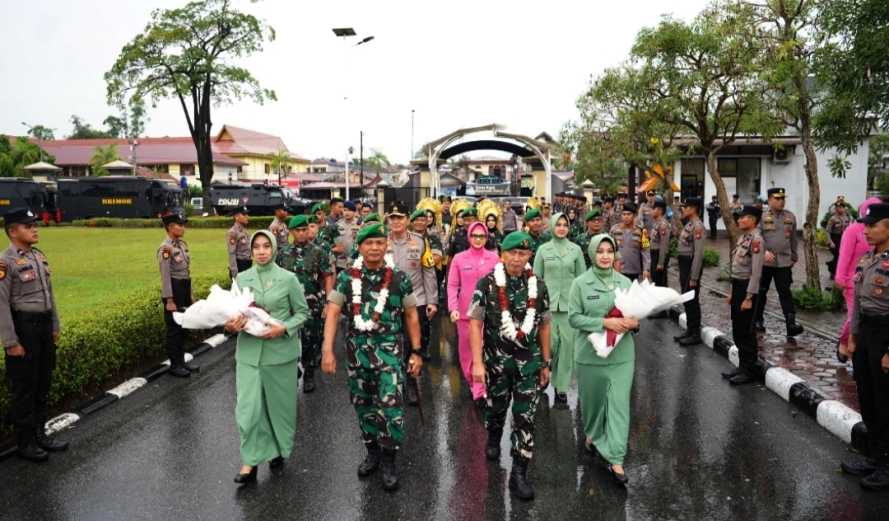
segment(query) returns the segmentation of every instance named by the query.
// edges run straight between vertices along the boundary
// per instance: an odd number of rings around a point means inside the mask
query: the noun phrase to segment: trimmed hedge
[[[710,248],[705,248],[703,254],[703,267],[716,267],[719,265],[720,255],[718,251]]]
[[[82,397],[84,393],[94,390],[114,376],[132,369],[141,364],[165,360],[164,339],[165,330],[159,288],[136,290],[125,296],[111,300],[102,307],[64,320],[61,325],[62,329],[57,349],[57,362],[50,394],[50,407],[69,399]],[[202,298],[208,294],[211,285],[229,279],[222,276],[193,279],[195,299]],[[0,385],[0,418],[5,418],[9,400],[7,385]],[[0,357],[0,380],[5,381],[5,361]],[[206,332],[195,332],[199,335],[206,336]]]
[[[70,223],[74,226],[98,228],[163,228],[160,219],[121,218],[102,217],[82,220],[75,220]],[[233,221],[231,217],[189,217],[187,227],[196,228],[231,228]],[[273,220],[274,216],[252,216],[250,220],[250,227],[259,229],[268,227]]]

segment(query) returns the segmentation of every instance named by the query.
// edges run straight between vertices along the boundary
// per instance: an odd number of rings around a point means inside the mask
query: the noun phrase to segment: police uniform
[[[765,206],[760,224],[766,251],[774,254],[774,261],[765,260],[755,321],[757,329],[763,330],[763,315],[767,299],[766,295],[773,279],[785,318],[788,338],[803,333],[803,328],[795,322],[795,308],[791,292],[792,276],[792,266],[798,261],[796,226],[796,217],[789,211],[774,212]],[[772,188],[767,191],[770,197],[785,198],[784,188]]]
[[[703,268],[704,238],[704,227],[699,217],[692,217],[684,226],[678,240],[678,260],[680,275],[680,286],[683,293],[694,290],[694,298],[684,304],[687,326],[685,334],[673,338],[683,345],[693,345],[701,342],[700,336],[701,324],[701,314],[699,298],[701,277]],[[699,197],[691,197],[686,199],[683,206],[695,206],[700,213],[703,205]],[[691,281],[695,281],[695,287],[691,288]]]
[[[852,219],[847,210],[840,216],[835,210],[825,226],[827,234],[830,238],[831,245],[830,250],[833,256],[830,262],[827,263],[830,273],[832,279],[834,279],[839,255],[839,250],[843,233],[851,223]]]
[[[658,219],[654,220],[652,226],[650,239],[651,275],[652,281],[658,286],[668,287],[667,276],[667,272],[669,265],[671,225],[663,215]],[[659,207],[665,212],[666,206],[663,201],[656,201],[653,207]]]
[[[406,378],[403,361],[404,309],[417,306],[410,278],[396,267],[389,271],[385,265],[373,270],[363,265],[358,275],[361,282],[361,304],[353,304],[353,275],[350,270],[343,271],[338,275],[334,291],[328,297],[328,301],[339,306],[347,320],[346,343],[347,367],[351,401],[355,409],[362,437],[369,455],[359,468],[359,475],[365,476],[377,470],[382,456],[384,487],[390,490],[397,486],[397,477],[387,480],[387,472],[394,476],[394,458],[404,440],[404,417],[402,385]],[[355,324],[356,313],[368,321],[373,318],[378,295],[388,279],[388,296],[384,309],[377,320],[377,327],[370,331],[359,330]],[[375,224],[362,229],[356,238],[358,244],[368,238],[385,237],[382,224]],[[419,346],[411,346],[412,352],[418,354]]]
[[[350,222],[343,218],[336,222],[336,235],[335,244],[343,247],[342,253],[336,254],[336,265],[338,270],[342,270],[348,268],[352,261],[350,254],[352,250],[355,238],[361,227],[355,218]]]
[[[303,391],[310,394],[315,388],[314,373],[320,362],[322,337],[324,323],[322,317],[325,293],[324,284],[328,277],[334,276],[335,271],[329,260],[329,255],[318,244],[308,241],[301,244],[297,243],[289,244],[277,254],[276,263],[283,268],[295,274],[302,285],[309,310],[309,316],[300,331],[302,350],[301,357],[304,374]],[[288,220],[288,229],[296,229],[308,226],[308,220],[305,215],[297,215]]]
[[[654,203],[649,203],[646,199],[646,201],[639,205],[638,216],[643,226],[647,230],[649,237],[651,234],[654,223],[654,220],[652,216],[652,212],[654,207]]]
[[[710,237],[711,240],[716,240],[717,236],[717,223],[721,215],[721,209],[717,200],[711,200],[706,209],[709,223]]]
[[[871,459],[865,464],[871,466],[871,472],[862,479],[861,485],[865,488],[875,490],[889,489],[889,376],[882,366],[882,360],[889,357],[889,248],[877,253],[872,251],[862,257],[856,269],[851,332],[855,340],[855,349],[852,359],[862,418],[867,429],[868,439],[867,455]],[[889,203],[870,205],[867,215],[860,220],[869,226],[889,218]],[[851,473],[844,462],[843,470]],[[879,248],[886,245],[875,245]],[[864,472],[854,474],[864,475]]]
[[[621,265],[621,273],[632,280],[637,280],[646,272],[650,272],[651,260],[649,248],[650,244],[648,233],[639,221],[635,219],[632,227],[625,227],[622,223],[614,225],[610,231],[617,243]],[[636,214],[635,203],[628,202],[623,205],[623,211],[628,211]]]
[[[278,252],[288,245],[288,236],[289,236],[287,223],[286,219],[282,220],[275,216],[272,221],[268,229],[275,236]],[[283,208],[283,206],[279,206],[277,209]]]
[[[45,429],[48,413],[48,401],[53,371],[56,361],[56,349],[54,334],[59,334],[60,326],[52,286],[52,277],[47,258],[41,251],[33,247],[19,248],[12,244],[0,255],[0,332],[5,350],[5,365],[9,388],[9,407],[7,420],[14,427],[19,457],[33,461],[47,460],[47,452],[67,449],[67,443],[46,437]],[[32,211],[25,209],[11,211],[4,217],[7,230],[14,224],[32,225],[37,219]],[[24,350],[24,356],[12,356],[10,350],[20,345]]]
[[[495,270],[477,282],[468,313],[471,320],[483,322],[483,359],[487,376],[487,402],[485,421],[488,437],[486,456],[493,460],[499,459],[499,447],[508,410],[511,404],[513,422],[511,438],[513,465],[509,481],[510,489],[515,490],[516,485],[527,486],[527,465],[533,455],[535,416],[539,399],[539,374],[544,367],[548,367],[538,333],[540,325],[550,321],[549,299],[545,283],[537,278],[537,301],[529,300],[529,278],[525,273],[515,278],[506,273],[505,287],[501,290],[497,284]],[[511,340],[501,335],[502,307],[504,301],[515,322],[520,326],[530,303],[536,307],[533,328],[521,339]],[[519,248],[530,249],[530,235],[524,232],[511,232],[500,245],[503,251]]]
[[[758,227],[741,235],[737,242],[731,258],[731,306],[732,336],[739,353],[739,370],[723,374],[732,384],[737,385],[756,381],[758,376],[758,351],[757,338],[753,328],[753,322],[765,253],[764,242]],[[744,206],[739,214],[739,218],[749,214],[759,219],[762,211],[752,206]],[[742,304],[746,299],[750,299],[750,309],[742,309]]]
[[[250,268],[252,264],[252,254],[246,229],[236,221],[227,233],[227,243],[229,270],[232,278],[235,278],[237,274]],[[240,213],[247,214],[248,212],[246,206],[235,210],[234,214]]]
[[[192,304],[192,292],[190,276],[190,257],[187,243],[181,239],[175,239],[169,236],[159,245],[157,256],[161,280],[161,299],[164,311],[164,320],[166,328],[165,345],[171,368],[170,373],[175,376],[182,377],[188,377],[191,370],[197,370],[196,366],[186,364],[184,357],[184,346],[186,335],[182,327],[173,320],[173,312],[166,308],[166,303],[172,299],[178,311],[182,311]],[[177,224],[183,225],[187,223],[187,219],[183,212],[174,212],[163,216],[162,221],[164,225]]]
[[[425,309],[427,305],[438,305],[439,297],[434,265],[424,266],[423,261],[423,256],[426,250],[425,242],[422,236],[410,231],[405,231],[404,237],[396,238],[390,233],[388,239],[388,246],[387,253],[392,256],[395,266],[410,279],[416,301],[421,332],[421,356],[429,359],[429,341],[431,325]],[[396,216],[407,217],[403,206],[398,202],[390,206],[389,216]],[[408,403],[415,403],[415,398],[409,388],[408,393]]]

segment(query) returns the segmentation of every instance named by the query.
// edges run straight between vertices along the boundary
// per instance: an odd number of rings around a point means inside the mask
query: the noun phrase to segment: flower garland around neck
[[[394,261],[391,255],[386,254],[384,258],[386,271],[383,277],[382,285],[370,319],[365,319],[362,315],[362,294],[363,285],[361,277],[361,271],[364,264],[363,256],[358,256],[353,263],[351,269],[351,274],[352,300],[354,323],[356,329],[363,332],[369,332],[375,330],[378,326],[379,321],[385,307],[389,294],[389,286],[393,277]]]
[[[528,277],[528,299],[526,313],[520,328],[516,329],[516,323],[509,310],[506,289],[506,274],[504,266],[501,262],[496,265],[494,270],[495,282],[498,288],[498,295],[501,314],[501,321],[500,332],[501,336],[514,342],[521,343],[531,332],[534,326],[536,311],[536,301],[538,294],[537,278],[533,273],[530,264],[526,264],[524,276]]]

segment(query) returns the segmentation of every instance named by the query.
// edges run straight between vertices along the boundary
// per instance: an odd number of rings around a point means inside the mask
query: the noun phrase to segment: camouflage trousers
[[[498,351],[492,352],[485,350],[485,365],[488,379],[487,388],[487,404],[485,421],[488,432],[502,433],[507,413],[511,403],[513,419],[511,437],[511,456],[526,459],[532,458],[534,443],[534,425],[539,396],[539,375],[542,365],[542,359],[539,353],[533,353],[529,351],[518,351],[514,354]]]
[[[323,338],[323,333],[324,321],[321,317],[321,310],[310,309],[310,315],[304,324],[300,332],[302,351],[301,356],[303,367],[320,367],[321,351],[321,346]]]
[[[347,338],[348,376],[351,402],[355,409],[365,445],[377,444],[384,449],[399,450],[404,438],[404,416],[402,387],[405,376],[398,345],[385,343],[357,346]]]

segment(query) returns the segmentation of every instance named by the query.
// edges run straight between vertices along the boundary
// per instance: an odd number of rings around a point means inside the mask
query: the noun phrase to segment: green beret
[[[306,215],[297,215],[289,219],[288,224],[288,229],[294,229],[308,226],[308,219]]]
[[[476,216],[477,218],[477,209],[473,207],[470,207],[465,209],[460,212],[460,216],[466,218],[464,217],[471,216]]]
[[[326,211],[326,204],[321,202],[319,202],[312,205],[311,209],[311,213],[314,214],[318,212],[319,211]]]
[[[386,238],[385,227],[380,223],[375,223],[361,229],[357,234],[355,240],[355,244],[359,245],[364,242],[364,240],[371,238]]]
[[[588,221],[593,220],[601,216],[602,211],[598,208],[594,208],[587,212],[587,213],[585,217],[585,221]]]
[[[370,213],[361,221],[365,224],[374,222],[378,223],[382,220],[380,220],[380,216],[376,213]]]
[[[317,217],[313,214],[307,216],[307,222],[310,224],[317,224],[318,220],[317,221]]]
[[[413,222],[416,218],[420,217],[424,217],[427,215],[426,214],[425,210],[421,209],[416,209],[415,211],[411,213],[409,218],[410,222]]]
[[[541,217],[541,213],[539,209],[535,208],[530,208],[532,209],[527,210],[524,216],[524,221],[527,222],[535,218]]]
[[[531,237],[528,233],[521,231],[514,231],[505,236],[505,237],[501,243],[501,251],[508,251],[521,248],[530,250]]]

